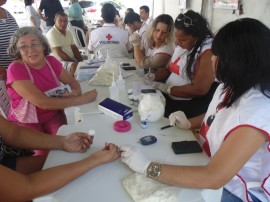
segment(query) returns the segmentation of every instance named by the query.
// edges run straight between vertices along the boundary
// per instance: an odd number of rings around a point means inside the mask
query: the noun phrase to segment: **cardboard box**
[[[133,116],[133,113],[132,108],[123,104],[109,98],[107,98],[103,100],[103,101],[99,103],[98,108],[99,110],[105,114],[106,114],[115,118],[118,120],[126,120]]]

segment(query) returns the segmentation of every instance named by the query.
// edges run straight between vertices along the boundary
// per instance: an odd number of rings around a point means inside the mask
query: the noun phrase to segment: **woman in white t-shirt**
[[[41,25],[40,17],[35,9],[32,5],[34,2],[34,0],[24,0],[25,4],[26,13],[28,21],[28,25],[31,26],[36,27],[40,29],[40,23]]]
[[[137,63],[141,68],[148,69],[152,69],[154,71],[167,65],[171,58],[173,54],[175,48],[174,39],[174,22],[171,16],[166,14],[160,14],[148,28],[146,32],[146,36],[141,42],[141,37],[135,33],[132,34],[129,39],[131,44],[133,44],[134,52],[134,57]]]
[[[188,120],[184,113],[180,111],[173,113],[170,117],[170,124],[178,127],[182,129],[195,128],[201,126],[199,139],[198,140],[204,150],[210,157],[208,164],[202,165],[198,162],[197,166],[183,165],[183,162],[179,161],[178,165],[171,165],[153,162],[141,153],[139,149],[127,145],[119,147],[122,152],[122,161],[126,163],[131,169],[148,177],[170,185],[191,189],[218,189],[223,187],[223,191],[221,200],[216,199],[216,201],[227,202],[270,202],[270,126],[269,122],[270,118],[270,56],[270,29],[258,20],[249,18],[242,18],[229,23],[219,30],[214,39],[211,49],[213,53],[212,60],[212,70],[220,83],[215,93],[206,113]],[[164,158],[163,162],[167,162]]]

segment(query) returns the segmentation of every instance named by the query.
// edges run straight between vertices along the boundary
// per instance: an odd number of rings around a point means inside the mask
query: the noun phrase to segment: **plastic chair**
[[[127,50],[123,45],[119,44],[107,44],[103,45],[99,45],[95,50],[94,48],[94,54],[95,58],[104,59],[108,58],[107,57],[107,54],[109,54],[108,57],[113,58],[125,58],[123,57],[129,58],[129,54]]]
[[[9,98],[8,96],[5,82],[2,80],[0,80],[0,115],[7,119],[10,106],[9,102]]]
[[[75,26],[72,26],[69,22],[68,27],[71,32],[75,43],[79,50],[82,55],[86,55],[87,57],[88,53],[88,50],[86,38],[84,31],[80,28]]]

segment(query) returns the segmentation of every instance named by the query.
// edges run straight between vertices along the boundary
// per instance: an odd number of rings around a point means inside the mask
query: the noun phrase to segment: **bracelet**
[[[147,168],[146,175],[146,177],[156,180],[158,180],[159,175],[160,177],[161,171],[161,165],[159,163],[151,162]]]
[[[170,94],[171,94],[171,88],[174,86],[170,85],[169,85],[167,89],[167,93]]]

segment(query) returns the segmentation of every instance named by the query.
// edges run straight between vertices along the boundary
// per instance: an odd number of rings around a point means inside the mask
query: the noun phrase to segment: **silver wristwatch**
[[[151,162],[147,168],[146,175],[146,177],[157,180],[161,173],[161,165],[159,163]]]

